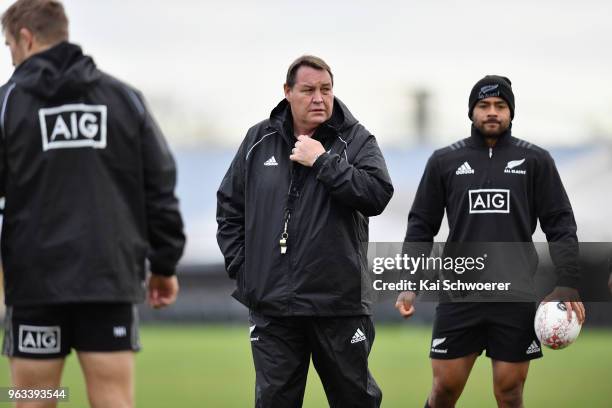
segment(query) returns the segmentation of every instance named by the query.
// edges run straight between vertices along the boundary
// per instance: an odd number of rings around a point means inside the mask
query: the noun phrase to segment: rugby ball
[[[578,321],[575,311],[572,311],[572,316],[569,322],[567,318],[567,310],[564,302],[554,301],[541,303],[536,312],[534,324],[536,334],[542,345],[555,350],[562,349],[573,343],[577,338],[581,329],[581,325]]]

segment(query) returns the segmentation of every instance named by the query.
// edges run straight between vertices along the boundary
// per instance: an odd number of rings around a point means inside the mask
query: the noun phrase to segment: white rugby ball
[[[555,350],[565,348],[574,342],[577,338],[581,329],[581,325],[578,321],[575,311],[572,311],[572,316],[569,322],[567,318],[567,310],[564,302],[554,301],[541,303],[537,310],[534,323],[535,332],[542,345]]]

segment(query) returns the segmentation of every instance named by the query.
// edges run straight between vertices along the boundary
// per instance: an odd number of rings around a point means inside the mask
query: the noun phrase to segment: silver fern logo
[[[518,160],[513,160],[508,162],[504,170],[504,173],[511,174],[517,174],[526,175],[526,170],[522,169],[515,169],[520,166],[525,162],[525,158]]]
[[[481,87],[479,94],[478,99],[482,99],[490,97],[499,96],[500,94],[499,87],[498,83],[493,85],[488,85]]]
[[[435,348],[441,344],[446,340],[446,337],[442,338],[436,338],[432,340],[432,347]]]
[[[449,349],[439,349],[438,346],[439,346],[446,341],[446,337],[442,338],[434,338],[432,341],[431,351],[435,353],[447,354],[448,350]]]

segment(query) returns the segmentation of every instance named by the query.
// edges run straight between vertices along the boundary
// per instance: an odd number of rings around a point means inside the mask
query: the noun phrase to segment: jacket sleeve
[[[6,186],[5,184],[6,170],[7,162],[6,164],[5,127],[6,115],[8,92],[8,84],[0,87],[0,153],[0,198],[5,197],[5,190]],[[1,215],[4,209],[3,204],[0,210]]]
[[[6,151],[4,145],[4,135],[0,135],[0,198],[4,198],[4,191],[6,187],[5,185],[6,159]],[[0,208],[0,213],[1,215],[4,209],[4,204]]]
[[[6,185],[5,187],[6,167],[7,163],[6,162],[6,157],[5,142],[4,129],[0,128],[0,199],[5,197],[5,191]],[[0,207],[0,214],[2,214],[4,209],[2,204]]]
[[[324,184],[332,197],[345,205],[356,209],[366,216],[375,216],[381,214],[393,195],[393,188],[382,153],[379,148],[374,136],[370,135],[360,149],[352,163],[342,160],[340,155],[324,153],[315,161],[313,166],[317,179]]]
[[[446,203],[446,195],[442,178],[439,169],[436,158],[433,154],[429,159],[427,163],[416,193],[413,204],[408,216],[408,224],[402,252],[410,257],[429,256],[433,246],[434,237],[438,234],[444,215]],[[412,275],[408,275],[405,271],[401,274],[401,278],[416,282],[418,288],[418,282],[422,277],[422,271],[415,271]]]
[[[246,138],[230,165],[217,192],[217,211],[216,218],[218,226],[217,233],[217,241],[224,258],[226,270],[231,279],[236,279],[237,273],[244,263],[245,249],[245,159],[245,152]]]
[[[408,217],[408,226],[404,242],[433,242],[434,237],[438,234],[444,214],[446,203],[446,199],[444,186],[436,158],[432,154],[427,163],[423,175],[420,182],[410,211]]]
[[[144,103],[142,96],[138,95],[142,105],[143,112],[142,135],[142,146],[148,239],[149,243],[149,258],[151,273],[158,275],[171,276],[175,274],[178,262],[182,255],[185,244],[185,236],[183,230],[183,221],[179,209],[179,202],[175,195],[176,177],[176,169],[175,162],[164,137],[160,129]]]
[[[579,252],[577,234],[577,228],[570,202],[552,157],[547,151],[544,156],[539,162],[535,183],[536,189],[536,213],[539,219],[542,231],[544,232],[549,243],[549,251],[557,273],[557,286],[576,287],[580,278],[580,273],[578,263]]]

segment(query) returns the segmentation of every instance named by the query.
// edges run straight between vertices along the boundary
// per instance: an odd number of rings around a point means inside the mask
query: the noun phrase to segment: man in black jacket
[[[369,372],[367,359],[374,339],[374,329],[371,319],[371,300],[368,296],[366,245],[368,238],[368,217],[380,214],[392,196],[393,190],[383,157],[375,139],[351,114],[344,104],[333,95],[333,77],[330,67],[321,59],[313,56],[302,56],[290,65],[284,87],[285,97],[272,112],[270,118],[258,123],[249,130],[219,188],[217,213],[218,231],[217,237],[229,276],[237,281],[234,297],[250,309],[250,337],[256,373],[256,407],[300,407],[302,402],[310,356],[322,380],[330,406],[378,407],[383,396]]]
[[[574,309],[580,322],[584,321],[584,308],[575,289],[578,281],[576,225],[571,206],[552,158],[547,151],[511,135],[511,122],[514,116],[514,96],[509,78],[498,76],[486,76],[475,84],[469,98],[469,117],[473,122],[471,136],[433,153],[427,164],[408,218],[405,248],[431,248],[446,210],[450,230],[447,242],[449,247],[456,247],[458,243],[524,243],[519,245],[505,244],[505,251],[533,250],[532,239],[538,220],[551,245],[551,254],[558,273],[557,288],[544,300],[567,300],[568,319]],[[453,407],[461,394],[476,358],[484,349],[493,362],[494,391],[499,407],[522,407],[522,392],[531,359],[542,357],[540,346],[533,327],[535,304],[514,302],[454,303],[444,301],[437,306],[430,354],[434,377],[432,390],[425,407]],[[406,319],[414,313],[415,292],[401,292],[395,306]],[[518,269],[536,268],[532,258],[528,255],[509,260],[517,274],[526,272]]]
[[[90,402],[95,407],[133,407],[133,381],[134,351],[139,350],[137,314],[134,305],[144,299],[145,259],[149,260],[152,274],[148,283],[148,298],[152,307],[163,307],[175,301],[178,290],[175,268],[184,248],[183,225],[174,191],[176,174],[174,161],[162,134],[149,112],[139,92],[97,69],[92,59],[84,55],[79,47],[68,42],[68,21],[61,3],[54,0],[18,0],[2,16],[2,28],[16,68],[10,80],[0,90],[0,194],[5,200],[2,234],[2,255],[7,309],[3,353],[9,357],[14,385],[19,388],[44,389],[59,386],[65,357],[73,349],[77,350],[87,385]]]

